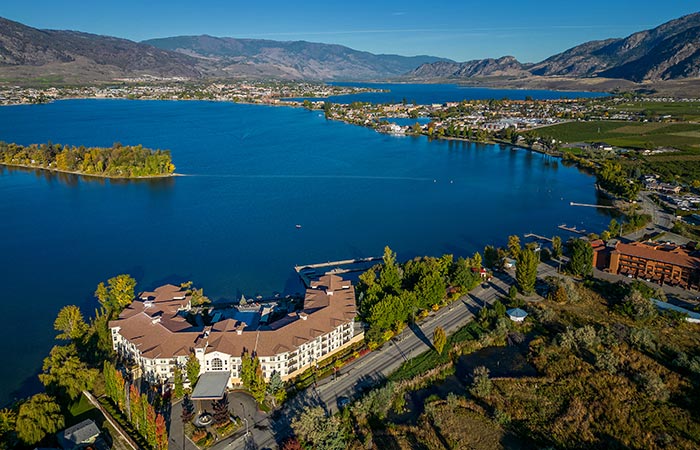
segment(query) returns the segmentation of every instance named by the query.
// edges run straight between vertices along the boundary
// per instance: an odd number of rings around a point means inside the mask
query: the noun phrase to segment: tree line
[[[154,150],[145,148],[140,145],[132,146],[125,146],[119,143],[114,144],[110,147],[96,147],[72,146],[49,143],[25,146],[14,143],[0,142],[0,163],[7,165],[22,166],[44,169],[116,178],[128,178],[162,176],[170,175],[174,172],[175,167],[172,162],[170,152],[166,150]]]

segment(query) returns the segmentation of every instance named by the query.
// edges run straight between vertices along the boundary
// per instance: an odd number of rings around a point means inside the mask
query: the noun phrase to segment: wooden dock
[[[369,263],[382,260],[382,257],[370,257],[366,258],[362,258],[333,261],[328,261],[328,262],[294,266],[294,269],[297,273],[306,287],[309,287],[312,278],[327,274],[341,274],[363,270],[367,270]],[[340,266],[348,266],[350,265],[361,265],[361,267],[351,268],[353,267],[343,268]],[[329,270],[319,270],[317,269],[332,268]]]
[[[569,227],[565,224],[563,224],[558,226],[558,228],[572,233],[583,235],[587,234],[587,230],[580,230],[575,227],[577,226]]]
[[[615,207],[611,206],[601,205],[597,205],[581,203],[574,202],[570,202],[571,207],[572,206],[577,206],[588,207],[606,209],[615,209]]]
[[[532,233],[529,233],[524,235],[524,238],[532,238],[536,240],[544,241],[552,243],[552,239]]]

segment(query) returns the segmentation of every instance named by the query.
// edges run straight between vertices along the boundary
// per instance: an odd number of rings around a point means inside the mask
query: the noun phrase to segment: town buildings
[[[110,324],[114,349],[120,357],[136,366],[146,380],[153,384],[170,383],[176,366],[183,367],[192,353],[200,361],[200,373],[215,372],[229,372],[229,386],[240,383],[242,356],[246,352],[259,358],[264,377],[269,379],[275,371],[285,380],[295,376],[319,361],[362,339],[364,333],[355,325],[356,307],[354,286],[337,275],[325,275],[316,281],[312,281],[304,296],[302,308],[274,317],[271,311],[275,305],[249,304],[244,306],[213,309],[206,315],[194,314],[189,295],[178,286],[164,285],[152,292],[144,292]]]
[[[697,288],[700,283],[700,254],[693,245],[685,246],[678,246],[670,244],[647,242],[637,242],[625,243],[611,240],[607,244],[599,240],[591,243],[594,250],[594,258],[593,263],[595,267],[613,273],[644,279],[662,284],[676,285],[685,288]]]

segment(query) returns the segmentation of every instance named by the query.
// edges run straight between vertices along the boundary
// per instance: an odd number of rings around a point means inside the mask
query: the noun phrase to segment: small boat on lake
[[[300,229],[303,227],[299,224],[297,224],[295,225],[296,229]]]

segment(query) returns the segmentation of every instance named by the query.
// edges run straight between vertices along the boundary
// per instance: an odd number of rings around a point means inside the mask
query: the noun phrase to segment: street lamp
[[[245,408],[244,404],[241,402],[240,402],[243,412],[243,420],[245,421],[246,427],[246,437],[249,433],[248,424],[248,421],[246,417]]]

